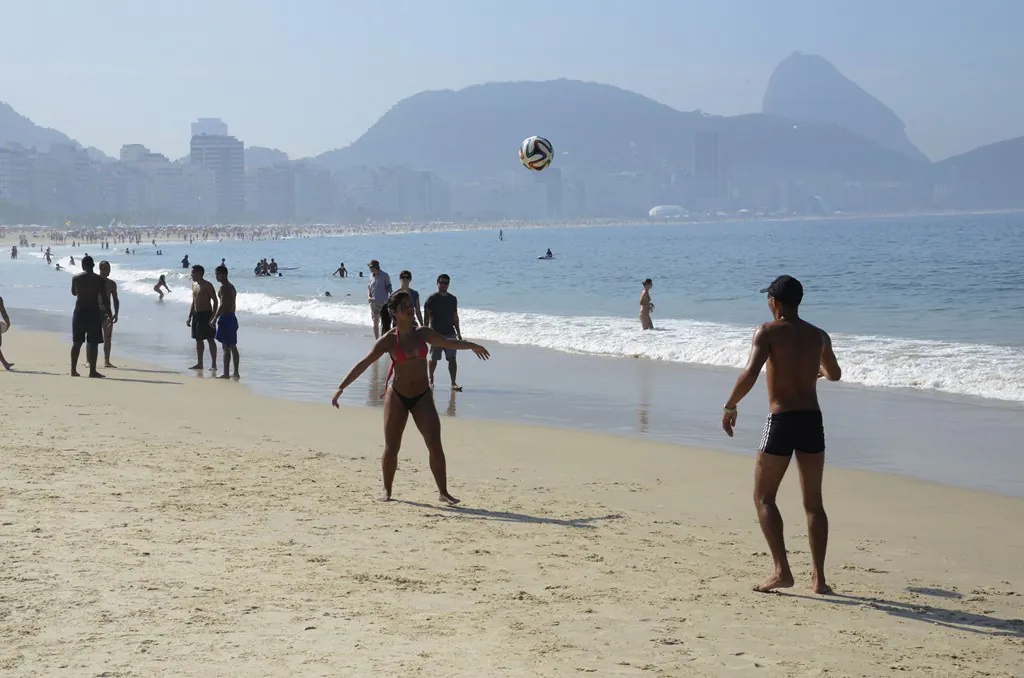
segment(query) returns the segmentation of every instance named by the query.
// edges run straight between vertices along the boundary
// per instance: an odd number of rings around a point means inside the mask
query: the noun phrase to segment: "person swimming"
[[[380,338],[368,354],[351,369],[337,389],[331,401],[332,407],[339,408],[339,400],[344,391],[384,354],[391,354],[392,366],[383,392],[385,446],[381,461],[384,488],[380,501],[390,501],[403,434],[411,414],[429,451],[429,464],[442,502],[451,505],[459,503],[447,490],[446,461],[441,440],[440,422],[427,375],[426,364],[429,353],[428,343],[436,348],[452,350],[472,350],[480,359],[487,360],[490,355],[485,348],[472,342],[446,338],[430,328],[414,325],[415,311],[410,294],[403,289],[392,294],[387,304],[395,322],[395,327]]]

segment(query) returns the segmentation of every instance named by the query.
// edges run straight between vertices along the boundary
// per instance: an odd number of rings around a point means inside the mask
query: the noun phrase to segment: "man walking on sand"
[[[239,326],[236,315],[236,288],[228,281],[228,268],[222,264],[215,269],[215,275],[218,282],[221,286],[217,293],[220,299],[219,307],[210,323],[212,327],[216,327],[216,340],[222,344],[222,354],[223,374],[218,378],[229,379],[229,368],[233,358],[234,366],[233,378],[239,379],[239,354],[237,348],[237,334]]]
[[[73,343],[70,356],[71,360],[71,376],[78,377],[77,365],[82,344],[86,344],[87,361],[90,367],[89,378],[105,378],[96,369],[99,344],[103,343],[103,310],[111,307],[106,281],[94,272],[94,260],[86,254],[80,261],[83,273],[73,276],[71,284],[71,294],[77,298],[72,321]]]
[[[831,594],[824,571],[828,535],[828,522],[822,499],[822,483],[825,443],[823,420],[816,393],[817,380],[822,377],[834,382],[840,379],[841,373],[828,333],[799,318],[798,307],[804,297],[801,282],[787,275],[781,275],[764,289],[774,320],[760,326],[755,332],[748,361],[723,409],[722,427],[731,438],[737,421],[737,405],[755,384],[762,368],[767,361],[767,386],[770,412],[765,425],[756,464],[754,498],[760,524],[774,560],[775,573],[753,589],[762,593],[793,586],[794,580],[785,549],[782,518],[776,503],[777,492],[794,452],[799,470],[813,563],[811,589],[818,594]]]
[[[200,265],[193,265],[191,271],[193,299],[186,325],[191,327],[191,336],[196,341],[197,364],[189,369],[202,371],[204,367],[204,342],[208,344],[211,357],[211,371],[217,372],[217,352],[215,338],[215,331],[210,324],[217,310],[218,304],[216,290],[210,282],[204,279],[205,269]]]
[[[458,312],[456,297],[448,292],[450,281],[449,274],[441,274],[437,279],[438,291],[430,296],[424,304],[424,324],[448,339],[462,340]],[[429,363],[429,385],[433,388],[435,371],[443,350],[446,359],[451,380],[451,388],[453,392],[462,391],[462,387],[457,384],[457,351],[449,349],[432,348]]]
[[[113,329],[119,318],[119,301],[116,282],[110,279],[111,267],[109,262],[104,260],[99,263],[99,274],[106,284],[113,308],[111,314],[110,309],[103,309],[104,367],[109,368],[116,368],[110,361]]]
[[[369,262],[368,266],[371,276],[368,286],[368,303],[370,307],[375,339],[388,332],[391,326],[391,319],[386,307],[387,302],[393,292],[391,280],[388,274],[380,269],[379,261],[374,259]]]
[[[5,325],[0,332],[0,364],[5,370],[9,371],[15,365],[7,361],[2,352],[2,342],[3,332],[5,332],[11,327],[11,322],[2,297],[0,297],[0,316],[5,324]]]

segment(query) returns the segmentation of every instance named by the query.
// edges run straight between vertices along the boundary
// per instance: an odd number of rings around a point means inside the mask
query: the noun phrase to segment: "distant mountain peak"
[[[798,121],[809,121],[835,124],[916,161],[928,162],[927,158],[908,138],[903,121],[883,103],[844,75],[824,57],[814,54],[806,54],[796,51],[780,62],[771,76],[763,101],[762,112]]]

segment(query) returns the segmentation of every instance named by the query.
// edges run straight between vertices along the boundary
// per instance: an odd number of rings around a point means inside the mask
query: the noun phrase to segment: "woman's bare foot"
[[[216,377],[219,379],[228,379],[231,377],[227,374],[223,374]]]
[[[447,505],[452,506],[457,505],[460,501],[460,500],[445,492],[441,492],[439,496],[439,500]]]
[[[385,489],[380,496],[377,501],[382,502],[391,502],[391,493]]]
[[[783,588],[791,588],[794,584],[794,580],[790,571],[785,573],[775,573],[761,584],[754,587],[753,591],[762,592],[770,592],[776,589]]]
[[[89,375],[89,378],[107,378],[102,374],[97,371],[91,371]]]
[[[117,367],[109,362],[105,362],[103,367],[110,369],[117,369]]]
[[[202,371],[204,368],[202,363],[198,363],[189,368],[191,370],[198,370]]]
[[[464,388],[459,385],[453,383],[451,386],[451,390],[455,392],[462,392]]]
[[[4,363],[3,366],[5,370],[9,371],[14,367],[14,363]]]
[[[76,370],[72,370],[70,373],[70,376],[75,377],[79,377],[80,375]]]

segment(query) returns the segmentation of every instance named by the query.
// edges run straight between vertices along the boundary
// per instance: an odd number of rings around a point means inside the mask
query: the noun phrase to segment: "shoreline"
[[[475,421],[538,425],[554,430],[616,435],[625,441],[636,440],[697,447],[752,460],[766,413],[764,382],[761,378],[741,408],[741,422],[734,439],[721,433],[719,409],[708,404],[728,394],[737,373],[734,369],[700,365],[662,364],[603,356],[570,355],[553,350],[485,342],[499,350],[483,368],[471,363],[460,370],[467,392],[451,395],[441,379],[435,397],[443,421],[468,418]],[[1013,497],[1024,497],[1024,462],[1017,452],[1024,430],[1019,403],[972,398],[938,392],[875,388],[841,382],[819,386],[825,418],[831,466],[877,472]],[[287,325],[254,323],[246,318],[242,366],[244,384],[255,394],[304,403],[326,403],[334,384],[366,351],[370,341],[365,327],[338,327],[332,332],[287,331]],[[182,374],[195,357],[193,345],[185,336],[166,335],[152,319],[121,321],[115,340],[115,363],[123,355]],[[344,394],[342,403],[378,411],[388,364],[383,358]],[[66,315],[18,309],[21,325],[66,342]],[[963,453],[974,444],[976,430],[989,431],[984,459]],[[285,335],[292,353],[306,356],[305,361],[280,360],[280,342]],[[563,374],[563,379],[546,379],[546,375]]]
[[[832,525],[828,575],[839,596],[819,597],[806,593],[809,559],[794,467],[779,494],[797,587],[771,596],[749,590],[771,569],[750,498],[752,460],[698,448],[517,424],[448,418],[442,422],[451,486],[464,505],[450,510],[437,504],[421,441],[412,426],[407,430],[392,504],[373,502],[379,483],[380,413],[262,398],[241,385],[187,375],[129,361],[103,381],[66,377],[67,345],[47,334],[16,329],[3,338],[27,371],[0,374],[6,410],[0,443],[9,460],[0,513],[9,576],[0,579],[0,667],[24,676],[32,672],[156,676],[428,675],[443,670],[450,676],[511,675],[736,675],[737,671],[773,677],[800,675],[885,675],[896,669],[914,674],[1014,676],[1024,636],[1021,608],[1024,500],[883,474],[828,467],[824,494]]]
[[[315,224],[301,225],[267,224],[226,225],[123,225],[115,229],[100,227],[103,233],[136,231],[143,230],[155,235],[159,245],[174,243],[182,233],[213,231],[262,233],[252,241],[259,241],[322,237],[327,238],[372,235],[402,235],[426,233],[454,233],[505,229],[518,230],[530,230],[642,226],[695,226],[721,224],[830,222],[841,221],[934,218],[1024,214],[1024,208],[958,211],[957,210],[881,213],[849,213],[825,215],[795,215],[747,217],[739,215],[728,215],[720,218],[674,219],[655,219],[650,217],[622,218],[602,218],[559,221],[522,221],[516,220],[474,223],[442,222],[424,222],[418,226],[406,226],[410,222],[384,222],[368,224]],[[85,227],[84,231],[39,225],[0,225],[0,246],[9,247],[17,244],[18,235],[31,235],[31,231],[96,236],[95,227]],[[206,238],[198,242],[213,242],[243,239],[222,237]],[[176,236],[172,239],[168,235],[172,233]]]

